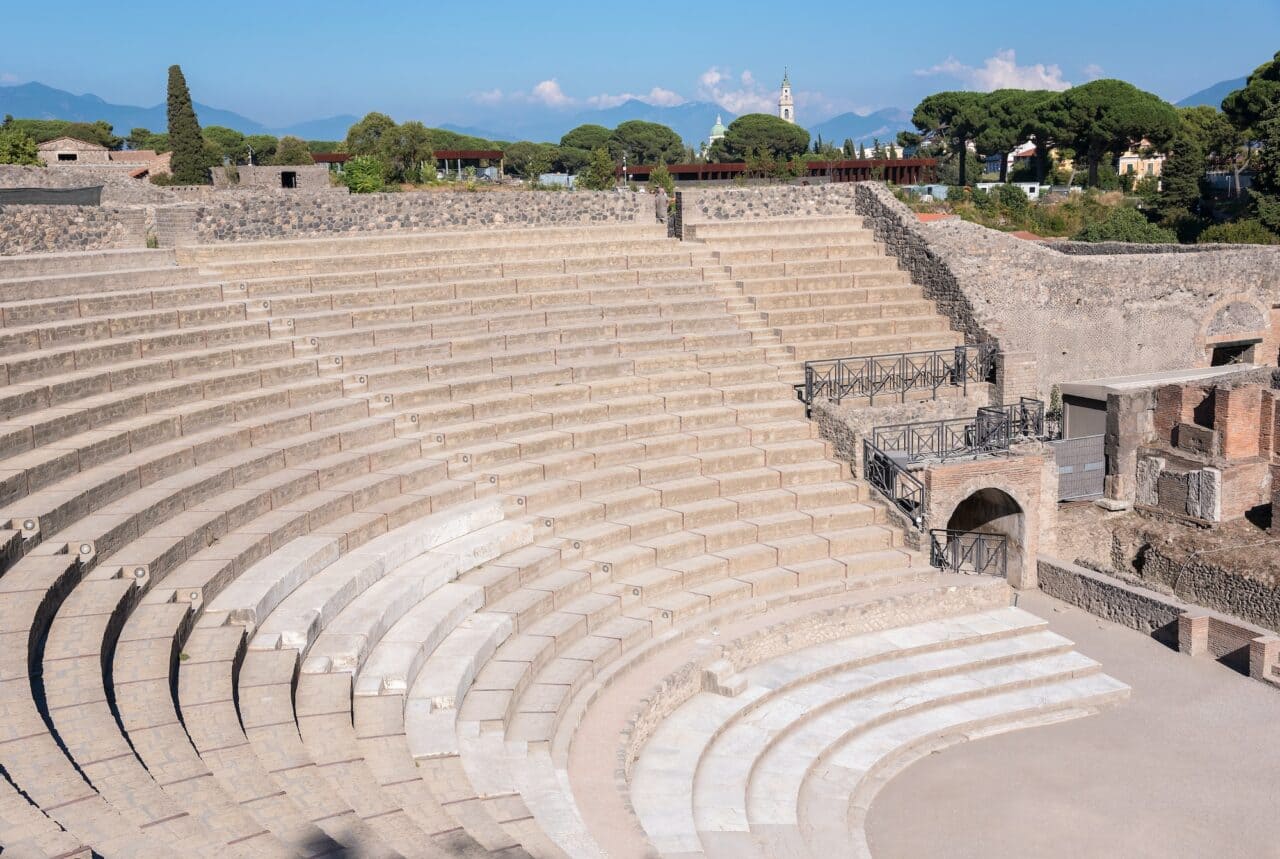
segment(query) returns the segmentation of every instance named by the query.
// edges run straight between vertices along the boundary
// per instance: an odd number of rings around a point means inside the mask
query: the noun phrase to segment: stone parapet
[[[142,208],[124,208],[81,206],[5,205],[0,220],[0,255],[6,255],[146,247],[146,211]]]

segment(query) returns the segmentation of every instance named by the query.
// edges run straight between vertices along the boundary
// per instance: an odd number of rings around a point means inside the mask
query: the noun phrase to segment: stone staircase
[[[782,346],[792,363],[785,368],[788,374],[803,375],[796,367],[808,360],[941,349],[964,343],[962,335],[950,330],[949,322],[885,253],[858,215],[716,222],[688,225],[685,232],[691,241],[703,244],[723,269],[727,282],[718,288],[744,329],[751,331],[757,343]]]
[[[0,630],[5,642],[0,701],[0,849],[16,856],[597,856],[600,831],[572,788],[569,762],[579,729],[598,717],[597,707],[669,661],[697,657],[708,629],[739,637],[760,624],[802,623],[856,606],[866,622],[838,627],[842,637],[908,621],[901,600],[914,598],[938,615],[1007,604],[1004,583],[949,580],[932,572],[819,438],[789,386],[798,328],[773,333],[746,326],[749,276],[776,280],[775,266],[862,265],[858,243],[805,245],[837,256],[759,263],[750,241],[732,250],[672,242],[658,226],[615,225],[364,236],[202,246],[178,251],[13,258],[0,262],[0,524]]]

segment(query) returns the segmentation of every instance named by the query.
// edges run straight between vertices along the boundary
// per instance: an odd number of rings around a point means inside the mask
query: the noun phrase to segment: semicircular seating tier
[[[0,259],[0,523],[0,629],[4,642],[0,702],[0,849],[15,856],[446,856],[769,855],[773,844],[824,851],[858,826],[876,778],[936,739],[1086,710],[1120,693],[1062,641],[1011,608],[1003,582],[937,576],[820,438],[793,394],[804,357],[940,348],[960,340],[854,217],[698,227],[698,242],[668,240],[662,227],[623,225],[389,234]]]

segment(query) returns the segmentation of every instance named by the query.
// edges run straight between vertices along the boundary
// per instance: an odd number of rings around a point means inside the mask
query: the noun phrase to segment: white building
[[[781,90],[779,100],[779,117],[784,120],[792,124],[796,123],[794,104],[791,85],[788,72],[784,69],[784,77],[781,84]]]

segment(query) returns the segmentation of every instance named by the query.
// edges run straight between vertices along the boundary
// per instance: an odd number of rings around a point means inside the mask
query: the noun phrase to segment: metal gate
[[[1051,443],[1054,449],[1059,481],[1058,492],[1060,501],[1097,498],[1103,495],[1105,471],[1104,435],[1099,434],[1055,441]]]

